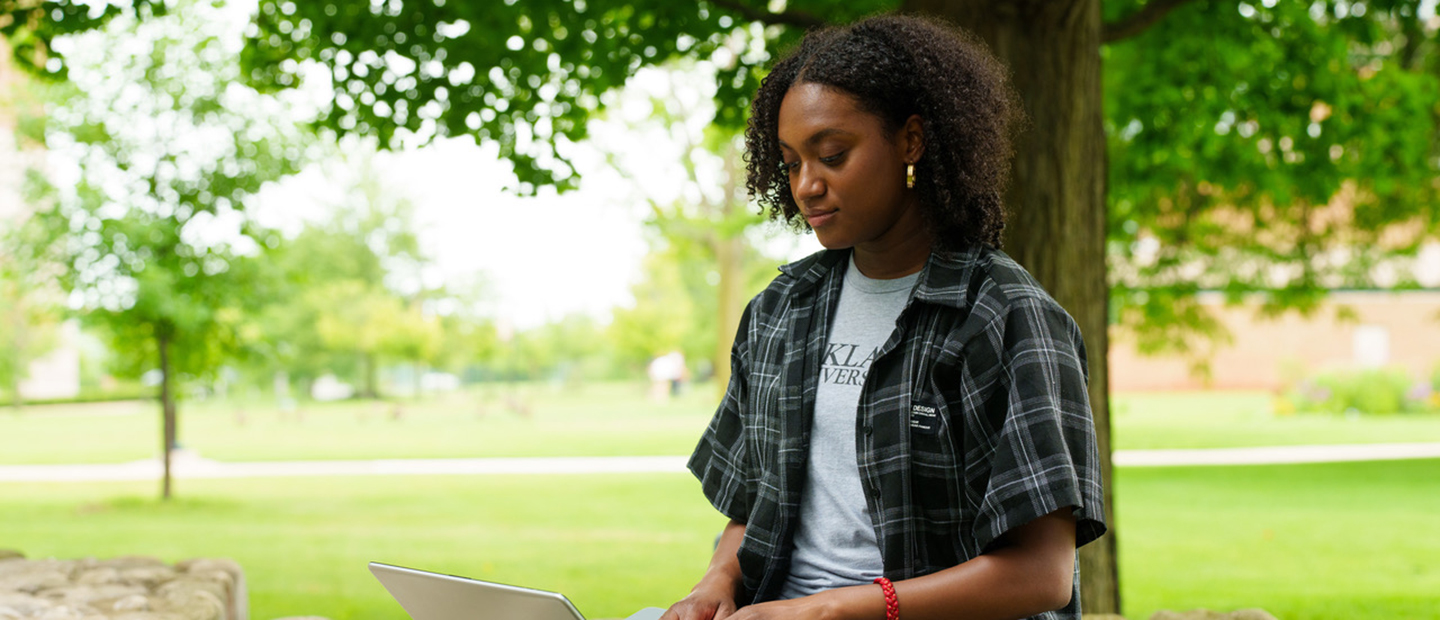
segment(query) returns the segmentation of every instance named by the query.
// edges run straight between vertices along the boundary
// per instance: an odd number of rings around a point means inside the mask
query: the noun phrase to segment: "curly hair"
[[[747,189],[771,220],[782,220],[798,230],[808,228],[793,198],[778,143],[778,115],[784,95],[797,83],[815,83],[852,95],[863,110],[879,117],[888,133],[898,131],[912,114],[920,116],[925,150],[915,166],[915,188],[936,249],[957,249],[981,242],[999,248],[1004,224],[1003,196],[1013,156],[1012,140],[1024,121],[1024,113],[1009,82],[1007,69],[973,36],[938,21],[912,16],[880,15],[848,25],[809,31],[795,50],[778,62],[764,79],[752,103],[746,139]]]

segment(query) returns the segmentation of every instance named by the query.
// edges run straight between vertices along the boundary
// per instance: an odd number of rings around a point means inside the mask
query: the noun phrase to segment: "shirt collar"
[[[984,250],[982,244],[972,244],[959,251],[933,251],[927,260],[912,296],[915,300],[962,309],[969,307],[969,285],[974,267]],[[780,272],[797,280],[791,291],[798,293],[807,291],[823,281],[828,274],[838,266],[843,268],[847,263],[851,250],[847,249],[825,250],[779,267]]]

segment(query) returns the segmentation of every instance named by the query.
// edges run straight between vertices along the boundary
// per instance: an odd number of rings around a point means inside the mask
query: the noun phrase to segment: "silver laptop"
[[[584,616],[562,594],[371,562],[369,569],[413,620],[585,620]],[[650,607],[633,614],[625,620],[657,620],[666,610]]]

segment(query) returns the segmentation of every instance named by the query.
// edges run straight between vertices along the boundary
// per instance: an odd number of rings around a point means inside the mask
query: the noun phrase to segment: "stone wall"
[[[236,562],[220,559],[191,559],[171,565],[154,558],[134,556],[103,560],[89,558],[76,560],[26,559],[18,553],[0,550],[0,620],[248,620],[247,598],[243,573]]]

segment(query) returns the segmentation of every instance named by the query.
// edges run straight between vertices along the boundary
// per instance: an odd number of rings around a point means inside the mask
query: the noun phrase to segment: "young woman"
[[[1105,532],[1098,459],[1087,395],[1084,345],[1074,321],[1019,265],[998,250],[1004,225],[1001,200],[1011,157],[1011,136],[1022,117],[1003,68],[980,44],[946,26],[917,18],[885,16],[808,34],[797,50],[776,65],[757,93],[747,134],[748,187],[772,217],[812,230],[827,250],[790,265],[747,307],[732,350],[733,375],[726,396],[688,463],[713,505],[729,519],[708,570],[690,595],[667,610],[663,620],[784,619],[1079,618],[1077,548]]]

